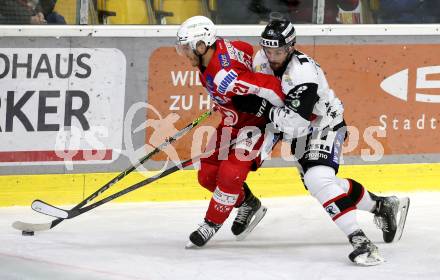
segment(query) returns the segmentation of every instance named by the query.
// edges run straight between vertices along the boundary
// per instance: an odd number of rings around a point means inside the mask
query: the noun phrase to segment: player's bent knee
[[[202,167],[198,172],[198,181],[200,185],[212,192],[215,190],[217,182],[216,181],[218,169],[217,166],[210,165],[206,164],[207,165],[202,165]]]
[[[330,167],[319,165],[321,166],[315,166],[308,169],[304,175],[304,183],[307,188],[311,194],[315,196],[324,189],[330,187],[336,183],[336,178],[334,169]]]
[[[241,191],[244,182],[250,170],[251,166],[250,162],[244,162],[233,159],[229,159],[228,161],[224,161],[220,166],[217,179],[219,186],[221,186],[223,190],[233,192]]]

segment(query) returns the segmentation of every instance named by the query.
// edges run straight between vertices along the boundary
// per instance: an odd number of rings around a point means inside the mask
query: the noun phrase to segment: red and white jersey
[[[220,38],[215,41],[215,51],[208,65],[204,71],[200,71],[200,80],[210,96],[217,106],[222,114],[222,124],[226,126],[231,126],[238,129],[247,126],[255,126],[262,127],[268,122],[264,118],[249,114],[240,112],[236,110],[231,100],[232,96],[239,95],[255,94],[266,99],[275,106],[282,106],[285,96],[282,92],[280,81],[274,76],[261,73],[256,73],[252,72],[252,61],[253,49],[251,45],[241,41],[230,41]]]

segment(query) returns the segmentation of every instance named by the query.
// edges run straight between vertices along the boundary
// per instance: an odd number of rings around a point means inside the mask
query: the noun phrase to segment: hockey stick
[[[247,140],[247,138],[239,139],[237,138],[223,146],[207,152],[202,153],[188,160],[179,163],[172,167],[167,169],[162,172],[124,189],[92,204],[79,209],[66,210],[59,208],[47,203],[40,200],[35,200],[32,204],[32,208],[36,211],[41,213],[59,218],[66,219],[70,219],[77,216],[89,211],[101,205],[106,203],[146,185],[156,181],[177,171],[193,164],[193,163],[206,155],[209,155],[216,151],[222,151],[234,145]],[[273,143],[277,142],[280,136],[276,136]]]
[[[148,184],[152,183],[162,178],[188,166],[192,165],[196,158],[184,161],[179,164],[165,170],[161,173],[155,175],[118,192],[87,206],[77,209],[73,208],[70,210],[65,210],[46,203],[40,200],[35,200],[32,204],[32,208],[36,211],[40,213],[56,217],[59,218],[49,223],[39,224],[26,223],[18,221],[14,222],[12,226],[16,229],[26,232],[31,232],[49,230],[59,223],[53,223],[59,220],[70,219],[89,211],[101,205]]]
[[[139,188],[154,182],[175,172],[193,164],[193,162],[197,160],[196,158],[184,161],[165,170],[161,173],[155,175],[120,191],[94,203],[79,209],[65,210],[46,203],[40,200],[35,200],[32,205],[33,209],[40,213],[56,217],[63,219],[70,219],[89,211],[101,205],[111,201],[119,197],[135,190]]]
[[[131,166],[122,172],[100,188],[70,210],[75,210],[79,209],[94,199],[133,171],[147,160],[156,154],[164,148],[172,143],[184,135],[212,114],[212,111],[207,111],[201,115],[195,120],[184,128],[179,131],[174,135],[170,137],[164,142],[138,161],[136,164]],[[59,218],[55,220],[48,224],[42,224],[36,225],[35,230],[30,229],[30,230],[26,227],[27,223],[20,222],[18,221],[13,223],[12,226],[16,229],[24,231],[38,231],[51,229],[63,221],[63,218]]]
[[[157,180],[173,173],[179,170],[191,165],[198,160],[206,155],[211,154],[216,151],[221,151],[230,147],[247,139],[244,138],[240,140],[235,139],[227,144],[223,146],[207,152],[202,153],[188,160],[179,163],[167,169],[162,172],[144,180],[122,190],[105,198],[94,203],[79,209],[66,210],[59,208],[40,200],[35,200],[32,204],[32,208],[36,211],[43,214],[59,218],[66,219],[70,219],[77,216],[89,211],[101,205],[117,198],[121,196],[153,182]]]
[[[212,149],[211,151],[202,153],[197,156],[182,162],[155,175],[118,192],[107,197],[92,204],[79,209],[65,210],[46,203],[40,200],[37,200],[33,203],[36,203],[34,210],[43,214],[58,217],[61,219],[70,219],[89,211],[101,205],[148,184],[152,183],[158,180],[179,170],[191,165],[204,156],[213,153]],[[47,230],[52,228],[51,223],[45,224],[35,224],[20,222],[16,221],[13,226],[15,228],[26,232]],[[246,137],[238,141],[236,139],[226,145],[216,149],[213,151],[221,151],[246,140]]]

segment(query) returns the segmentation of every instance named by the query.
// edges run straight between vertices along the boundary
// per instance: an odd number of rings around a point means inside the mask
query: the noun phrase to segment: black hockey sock
[[[250,189],[249,188],[249,187],[246,182],[243,183],[243,187],[245,194],[245,198],[250,197],[248,196],[252,194],[252,193]]]
[[[338,219],[339,217],[352,210],[356,209],[356,207],[352,200],[345,194],[343,194],[330,200],[324,203],[323,206],[325,210],[334,221]]]
[[[347,194],[350,199],[352,200],[355,205],[357,205],[362,198],[364,194],[365,188],[358,182],[352,179],[347,178],[350,184],[350,187]]]
[[[351,199],[358,209],[366,211],[372,212],[376,209],[377,201],[375,198],[377,198],[377,196],[368,191],[363,185],[356,181],[352,179],[347,178],[346,180],[349,182],[350,186],[347,194],[350,199]]]

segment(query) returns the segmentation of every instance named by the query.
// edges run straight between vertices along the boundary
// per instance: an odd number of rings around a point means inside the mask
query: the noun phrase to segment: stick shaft
[[[212,111],[207,111],[201,115],[196,119],[164,142],[149,153],[140,159],[138,161],[136,164],[132,165],[112,179],[96,191],[90,195],[70,210],[75,211],[81,208],[88,203],[107,190],[122,179],[135,170],[146,161],[163,149],[165,147],[169,145],[187,133],[193,128],[203,121],[212,114]],[[57,218],[51,222],[51,229],[60,223],[65,219]]]

